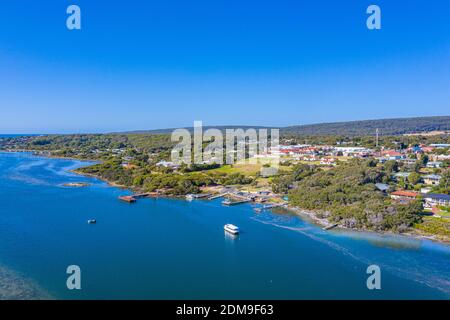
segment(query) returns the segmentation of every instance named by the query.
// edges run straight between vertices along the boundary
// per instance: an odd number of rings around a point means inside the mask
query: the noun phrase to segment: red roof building
[[[391,193],[390,195],[392,199],[413,199],[417,198],[419,194],[418,192],[402,190],[398,190]]]

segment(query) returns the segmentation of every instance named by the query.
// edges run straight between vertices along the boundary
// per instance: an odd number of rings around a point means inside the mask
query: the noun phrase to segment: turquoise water
[[[78,161],[40,158],[26,153],[0,153],[0,266],[4,266],[34,283],[51,296],[58,299],[131,298],[143,299],[250,298],[300,299],[327,298],[355,298],[359,299],[402,298],[448,299],[450,295],[450,247],[432,242],[401,237],[337,231],[326,232],[288,212],[255,214],[250,204],[224,208],[218,201],[191,201],[164,199],[142,199],[131,205],[118,201],[117,197],[129,192],[108,185],[101,181],[68,172],[84,163]],[[381,290],[368,290],[366,286],[366,267],[375,263],[381,267]],[[73,264],[81,267],[81,290],[67,290],[66,285],[66,267]],[[242,233],[238,238],[228,237],[223,230],[224,223],[233,223],[241,227]],[[90,182],[90,187],[80,188],[63,187],[64,182]],[[97,225],[87,225],[87,219],[97,218]]]

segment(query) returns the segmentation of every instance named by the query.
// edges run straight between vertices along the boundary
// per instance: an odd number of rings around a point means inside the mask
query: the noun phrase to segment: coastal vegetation
[[[385,197],[383,193],[376,188],[375,184],[386,180],[385,178],[390,176],[391,164],[379,165],[373,160],[363,160],[355,159],[330,170],[317,172],[300,179],[295,189],[289,191],[289,198],[292,205],[306,209],[320,211],[320,215],[349,228],[358,228],[382,231],[386,230],[403,231],[421,220],[422,205],[418,202],[410,202],[406,204],[395,203]]]
[[[157,191],[169,195],[183,195],[191,193],[199,193],[201,187],[216,185],[242,185],[252,183],[253,177],[248,177],[241,173],[228,173],[211,170],[206,170],[201,172],[184,169],[183,172],[174,172],[171,169],[158,167],[154,165],[146,165],[142,167],[136,167],[132,169],[128,169],[122,166],[121,162],[117,160],[111,160],[98,164],[78,169],[77,172],[95,176],[116,184],[142,191],[151,192]]]

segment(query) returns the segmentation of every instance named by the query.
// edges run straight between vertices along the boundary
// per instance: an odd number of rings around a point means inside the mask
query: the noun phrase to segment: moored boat
[[[238,229],[240,228],[232,224],[227,224],[224,226],[224,230],[232,234],[239,234],[240,230]]]

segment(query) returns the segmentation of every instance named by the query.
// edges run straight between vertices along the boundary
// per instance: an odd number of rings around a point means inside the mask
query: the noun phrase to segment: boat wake
[[[444,293],[450,297],[450,270],[444,273],[437,271],[442,269],[433,268],[433,265],[429,266],[415,261],[412,261],[410,257],[406,257],[400,253],[402,251],[387,249],[391,252],[383,252],[383,259],[375,257],[367,257],[363,256],[363,252],[354,253],[344,246],[326,238],[330,236],[330,234],[312,225],[306,225],[300,227],[285,225],[275,217],[272,219],[268,218],[264,220],[257,217],[252,217],[252,219],[261,223],[266,224],[300,233],[305,236],[313,240],[321,243],[363,264],[368,265],[375,264],[379,265],[381,269],[401,278],[417,282],[438,290]],[[381,263],[380,261],[385,260],[387,253],[391,255],[390,263]]]

